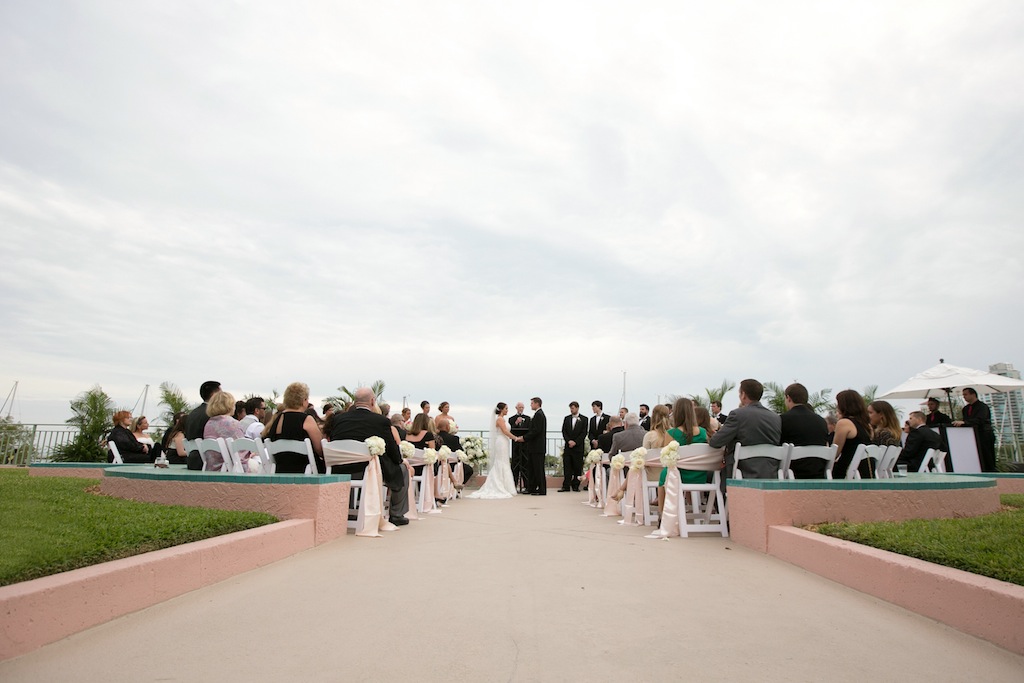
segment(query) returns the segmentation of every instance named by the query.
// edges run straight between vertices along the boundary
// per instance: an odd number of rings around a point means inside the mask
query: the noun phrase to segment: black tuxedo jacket
[[[546,419],[543,410],[539,408],[534,414],[530,423],[529,429],[524,436],[524,444],[528,453],[532,455],[546,455],[546,431],[547,433]]]
[[[448,432],[439,432],[436,436],[436,441],[441,441],[437,446],[439,449],[443,444],[449,447],[453,453],[456,451],[461,449],[461,441],[459,437]]]
[[[372,436],[378,436],[385,440],[385,453],[379,458],[385,484],[389,488],[393,490],[401,489],[404,485],[402,473],[403,466],[399,447],[393,436],[390,421],[381,415],[362,408],[357,408],[351,411],[340,414],[333,419],[330,433],[328,437],[331,441],[347,439],[362,441]],[[365,467],[357,464],[361,472]],[[345,472],[340,467],[339,471]],[[342,466],[347,468],[352,466]]]
[[[612,448],[612,442],[615,434],[622,432],[625,428],[620,426],[602,434],[597,437],[598,443],[598,447],[605,453],[609,453]]]
[[[651,427],[651,417],[652,416],[648,415],[643,417],[640,421],[640,427],[646,431],[650,431]]]
[[[781,415],[781,432],[779,446],[788,443],[797,446],[821,446],[828,445],[828,430],[826,420],[818,415],[806,404],[798,404]],[[825,479],[825,461],[817,458],[807,458],[792,461],[791,468],[797,479]]]
[[[609,415],[602,413],[599,418],[597,415],[592,415],[589,421],[588,440],[592,441],[599,438],[604,432],[607,427],[610,417]]]
[[[571,453],[582,452],[584,448],[584,440],[587,435],[587,421],[582,415],[577,415],[576,426],[574,429],[571,422],[573,417],[571,414],[564,417],[562,428],[562,435],[565,442],[565,451]],[[570,448],[568,444],[569,441],[577,442],[574,448]]]
[[[941,449],[941,436],[927,426],[923,425],[911,430],[907,437],[906,442],[896,464],[907,464],[909,472],[917,472],[923,462],[926,451],[930,448]]]

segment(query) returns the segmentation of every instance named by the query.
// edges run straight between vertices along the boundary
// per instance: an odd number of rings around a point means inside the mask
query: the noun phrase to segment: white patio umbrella
[[[883,399],[910,398],[939,398],[945,396],[948,402],[952,393],[972,386],[979,394],[992,393],[1002,393],[1024,388],[1024,381],[984,371],[950,365],[940,360],[939,364],[912,377],[879,397]]]

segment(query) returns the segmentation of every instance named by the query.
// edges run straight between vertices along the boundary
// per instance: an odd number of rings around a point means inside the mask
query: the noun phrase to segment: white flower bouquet
[[[611,468],[618,470],[623,470],[625,467],[625,455],[620,453],[616,455],[611,458]]]
[[[399,443],[400,448],[400,452],[402,457],[407,459],[412,457],[414,454],[415,448],[411,442],[403,441]]]
[[[594,449],[589,452],[585,461],[586,470],[592,467],[601,463],[604,454],[601,449]]]
[[[634,450],[631,454],[631,459],[630,468],[644,468],[647,452],[645,448],[641,447]]]
[[[380,436],[372,436],[363,441],[367,444],[370,455],[379,456],[384,454],[386,449],[385,441]]]
[[[471,460],[464,450],[460,449],[454,453],[460,462],[467,464],[471,464]]]
[[[677,441],[673,441],[661,449],[660,459],[663,466],[670,468],[675,467],[679,457],[678,451],[679,445]]]
[[[447,463],[452,453],[451,449],[446,445],[438,449],[438,459]]]
[[[438,459],[438,455],[437,450],[430,448],[424,450],[424,456],[423,454],[424,463],[428,465],[432,465],[436,463]]]
[[[474,435],[470,435],[461,438],[462,447],[468,458],[467,462],[474,465],[482,465],[486,463],[488,455],[486,447],[482,438]]]

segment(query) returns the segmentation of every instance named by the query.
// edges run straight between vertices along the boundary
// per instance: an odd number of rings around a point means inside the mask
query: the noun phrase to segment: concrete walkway
[[[641,529],[624,527],[581,503],[582,495],[551,492],[548,496],[496,501],[464,500],[382,539],[357,539],[351,536],[82,633],[0,665],[0,681],[19,681],[582,681],[747,680],[766,681],[963,680],[1024,681],[1024,658],[720,538],[645,540]]]

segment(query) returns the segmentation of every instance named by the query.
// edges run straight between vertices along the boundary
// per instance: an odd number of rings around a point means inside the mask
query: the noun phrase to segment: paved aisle
[[[580,495],[551,493],[546,497],[522,497],[506,501],[463,500],[384,539],[347,538],[123,618],[0,665],[0,681],[232,681],[315,680],[338,681],[565,681],[716,680],[841,681],[845,680],[1024,681],[1024,658],[719,538],[651,541],[580,504]]]

